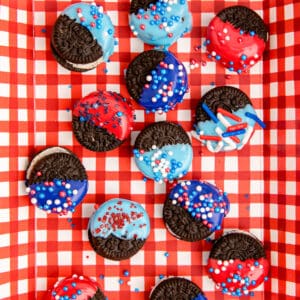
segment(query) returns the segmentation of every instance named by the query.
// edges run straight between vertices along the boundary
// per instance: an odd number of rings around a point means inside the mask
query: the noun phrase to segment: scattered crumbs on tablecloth
[[[227,74],[225,76],[226,79],[231,79],[231,75]]]
[[[104,278],[104,274],[100,274],[99,277],[102,281]]]
[[[139,292],[139,288],[134,288],[134,292]]]
[[[68,84],[68,88],[72,88],[72,87],[71,83],[69,86]]]
[[[244,197],[247,199],[249,198],[249,194],[247,193],[243,195],[245,196]]]
[[[169,252],[165,252],[164,255],[165,257],[169,257]]]
[[[120,278],[118,281],[118,282],[121,286],[124,282],[124,280]]]
[[[103,71],[106,75],[108,73],[108,69],[106,68],[104,68]]]
[[[215,86],[215,82],[210,82],[211,87],[212,86]]]
[[[128,277],[130,274],[128,270],[124,270],[123,275],[126,277]]]
[[[160,280],[164,278],[165,276],[163,274],[159,274],[159,278]]]
[[[41,31],[42,33],[46,33],[47,32],[46,28],[42,28]]]
[[[145,177],[143,179],[144,182],[147,182],[148,179]]]

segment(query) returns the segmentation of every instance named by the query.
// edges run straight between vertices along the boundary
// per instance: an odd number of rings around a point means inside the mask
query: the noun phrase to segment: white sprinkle
[[[193,70],[195,69],[195,66],[194,65],[190,65],[190,69]]]
[[[234,278],[233,277],[232,282],[236,283],[237,281],[238,280]]]
[[[221,269],[222,271],[226,271],[228,269],[224,266],[222,266]]]
[[[59,295],[56,295],[55,298],[56,299],[58,300],[60,297]]]
[[[101,6],[99,6],[98,11],[101,13],[103,13],[103,7]]]
[[[218,260],[217,263],[218,265],[222,265],[222,260]]]
[[[205,198],[204,195],[200,195],[199,198],[202,202]]]
[[[225,40],[229,41],[230,40],[230,36],[225,36]]]
[[[152,102],[157,102],[157,101],[156,97],[153,97],[151,98]]]
[[[70,189],[71,186],[68,182],[66,185],[65,183],[65,188],[68,189]]]
[[[180,64],[178,67],[178,70],[182,70],[183,68],[182,64],[181,66]]]
[[[234,262],[233,258],[232,260],[231,258],[229,261],[230,264],[233,264]]]
[[[172,31],[171,30],[170,27],[165,27],[165,31],[168,32]]]
[[[165,9],[169,12],[171,11],[171,7],[169,6]]]
[[[167,102],[168,101],[168,97],[163,97],[162,100],[163,102]]]
[[[181,186],[185,186],[187,184],[185,182],[181,182]]]
[[[220,270],[219,269],[215,269],[214,272],[216,274],[220,274]]]
[[[27,187],[26,190],[27,194],[28,193],[31,191],[30,187]]]
[[[206,211],[209,212],[210,210],[210,208],[208,207],[206,207]]]
[[[59,199],[55,199],[54,202],[55,205],[60,205],[61,201]]]
[[[187,180],[186,185],[190,186],[188,185],[191,185],[191,183],[192,182],[188,181]]]
[[[199,67],[199,63],[195,63],[197,64],[193,65],[197,68]]]
[[[164,27],[167,27],[167,22],[164,22],[162,23]]]
[[[220,213],[224,213],[226,211],[222,208],[220,211]]]
[[[178,192],[177,194],[176,192],[174,195],[175,198],[178,198],[179,196]]]
[[[49,198],[46,202],[47,205],[51,205],[52,204],[52,200],[50,199]]]
[[[73,195],[77,195],[78,194],[78,190],[74,189],[73,191]]]
[[[258,53],[257,55],[256,53],[254,56],[255,59],[258,59],[259,57]]]
[[[190,205],[190,201],[186,201],[185,203],[188,207]]]
[[[228,33],[228,29],[226,28],[224,28],[223,31],[225,34]]]
[[[255,269],[254,265],[253,267],[252,265],[250,268],[251,271],[254,271]]]
[[[161,90],[160,88],[158,91],[159,94],[162,94],[163,92],[162,88]]]
[[[166,90],[167,89],[167,85],[163,85],[163,89]]]
[[[158,156],[162,154],[162,151],[160,150],[158,150],[157,153]]]
[[[48,215],[49,214],[51,213],[51,210],[48,210],[46,211]]]
[[[207,216],[208,218],[212,218],[212,213],[211,212],[207,214]]]
[[[177,204],[177,201],[176,200],[172,200],[172,204],[175,205]]]
[[[77,278],[79,276],[77,274],[73,274],[72,276],[73,278]]]
[[[200,192],[202,189],[202,188],[199,184],[196,188],[196,190]]]
[[[248,63],[250,63],[250,65],[254,65],[255,63],[256,62],[252,60]]]
[[[79,13],[77,14],[79,18],[83,17],[83,14],[81,13]]]
[[[141,161],[143,161],[143,156],[140,156],[139,159]]]
[[[201,217],[203,220],[207,219],[207,215],[206,214],[202,214]]]
[[[137,36],[138,34],[138,32],[137,31],[133,31],[133,35]]]
[[[132,24],[130,27],[131,30],[134,30],[135,28]]]
[[[79,280],[83,280],[85,278],[83,276],[79,276]]]
[[[183,75],[183,72],[179,72],[178,75],[180,77],[184,76]]]
[[[171,70],[175,69],[174,68],[174,65],[173,64],[169,64],[168,68]]]
[[[155,166],[156,165],[154,161],[153,163],[152,161],[151,166]]]
[[[62,206],[61,208],[60,206],[56,208],[57,212],[61,212],[62,210]]]
[[[159,171],[160,170],[156,167],[154,167],[153,169],[153,173],[154,171],[155,173]]]
[[[181,95],[184,93],[181,91],[180,90],[178,94]]]
[[[172,151],[168,151],[168,155],[171,156],[173,155],[173,152]]]
[[[35,198],[31,198],[31,202],[32,204],[36,204],[37,203],[37,199]]]
[[[211,54],[212,56],[216,56],[216,52],[214,51],[212,51]]]
[[[229,264],[230,263],[226,260],[223,262],[224,266],[228,266]]]
[[[146,78],[146,79],[149,83],[152,79],[152,76],[151,75],[147,75]]]
[[[67,208],[68,206],[67,202],[66,204],[65,202],[63,205],[64,208]]]
[[[152,145],[152,149],[154,150],[158,147],[156,145]]]

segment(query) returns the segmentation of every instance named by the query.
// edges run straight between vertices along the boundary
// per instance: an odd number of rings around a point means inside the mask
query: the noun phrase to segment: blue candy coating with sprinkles
[[[179,206],[183,208],[196,220],[200,220],[210,229],[211,233],[220,228],[224,218],[229,211],[230,206],[227,194],[222,192],[215,186],[209,183],[201,181],[195,180],[186,181],[180,182],[172,189],[169,195],[169,198],[173,205]]]

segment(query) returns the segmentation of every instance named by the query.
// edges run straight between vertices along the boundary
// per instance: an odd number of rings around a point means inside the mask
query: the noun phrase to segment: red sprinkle
[[[95,27],[97,25],[93,22],[91,22],[90,25],[91,27]]]
[[[139,19],[143,18],[142,17],[142,16],[138,14],[137,17]]]
[[[60,191],[59,194],[60,197],[63,198],[66,196],[66,192],[64,191]]]
[[[242,120],[241,118],[229,112],[228,111],[221,108],[218,108],[217,111],[219,113],[223,114],[223,115],[228,117],[238,122],[241,122]]]
[[[153,5],[151,8],[151,10],[155,11],[156,9],[156,5]]]
[[[242,123],[234,125],[228,127],[227,130],[228,131],[230,132],[240,130],[245,128],[249,125],[246,123]]]
[[[242,43],[243,41],[244,40],[240,37],[237,39],[238,43]]]
[[[81,13],[82,11],[82,9],[81,8],[77,8],[77,13]]]
[[[161,29],[165,28],[164,27],[163,24],[160,24],[159,27]]]
[[[145,30],[145,25],[143,24],[141,24],[140,27],[141,30]]]
[[[36,175],[39,176],[43,175],[42,174],[39,170]]]
[[[98,19],[98,17],[96,14],[94,15],[93,16],[94,19]]]
[[[154,19],[157,20],[159,19],[159,15],[154,15]]]
[[[144,19],[149,19],[149,15],[145,14],[147,15],[144,15]]]
[[[236,143],[240,143],[240,139],[236,136],[231,136],[230,138]]]
[[[85,22],[86,19],[83,17],[81,17],[80,20],[81,22]]]
[[[168,37],[171,37],[169,38],[173,37],[173,33],[168,33]]]

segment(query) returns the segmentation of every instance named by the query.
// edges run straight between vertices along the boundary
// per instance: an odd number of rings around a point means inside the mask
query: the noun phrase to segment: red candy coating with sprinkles
[[[133,119],[133,111],[131,106],[129,102],[124,98],[120,95],[114,92],[104,91],[97,91],[91,93],[75,103],[73,111],[73,115],[80,118],[80,121],[85,122],[89,122],[94,126],[106,129],[109,133],[113,134],[116,138],[122,141],[126,139],[129,135],[131,131],[132,127]]]
[[[100,288],[97,282],[88,277],[80,275],[72,275],[74,276],[67,277],[57,282],[54,286],[48,293],[47,299],[52,300],[62,299],[61,297],[65,297],[63,299],[67,299],[86,300],[90,299],[95,296],[95,295]]]
[[[217,16],[209,23],[207,30],[207,39],[206,44],[207,50],[212,57],[213,58],[221,63],[227,68],[238,73],[243,72],[260,60],[266,45],[264,40],[257,35],[256,34],[252,35],[249,33],[243,33],[240,29],[236,29],[230,22],[224,22]]]
[[[269,264],[268,260],[264,258],[254,259],[247,259],[244,261],[237,259],[225,261],[211,258],[209,258],[207,267],[210,276],[215,282],[219,288],[223,288],[223,292],[225,285],[229,293],[235,292],[240,288],[241,292],[254,289],[261,284],[265,280],[268,275],[269,269]]]

